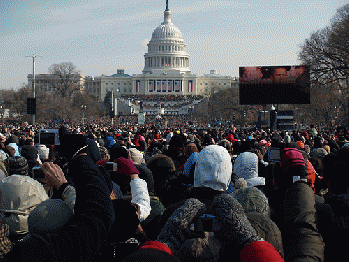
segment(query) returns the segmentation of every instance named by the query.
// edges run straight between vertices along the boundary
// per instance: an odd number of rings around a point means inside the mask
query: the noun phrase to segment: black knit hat
[[[9,175],[17,174],[18,175],[28,175],[28,165],[27,161],[24,157],[20,156],[16,156],[14,157],[10,157],[6,160],[8,160],[8,171]]]

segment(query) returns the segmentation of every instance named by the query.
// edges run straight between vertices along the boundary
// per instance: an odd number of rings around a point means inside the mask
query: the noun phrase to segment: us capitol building
[[[81,80],[84,91],[92,94],[102,101],[107,93],[107,91],[113,91],[114,96],[122,101],[127,97],[146,97],[159,95],[164,96],[171,96],[198,97],[205,94],[206,90],[210,88],[219,90],[225,88],[238,88],[238,79],[230,76],[222,76],[216,73],[216,70],[210,70],[209,74],[200,76],[191,73],[190,67],[190,57],[186,49],[187,45],[185,43],[181,32],[173,23],[171,19],[171,12],[168,7],[168,1],[164,13],[164,20],[154,31],[148,45],[148,52],[144,55],[145,59],[145,65],[142,74],[127,75],[123,69],[118,69],[116,74],[108,76],[104,75],[96,77],[88,76],[81,76]],[[51,91],[48,82],[50,78],[47,74],[40,74],[36,76],[36,88],[45,91]],[[31,73],[28,77],[28,82],[31,86],[32,78]]]

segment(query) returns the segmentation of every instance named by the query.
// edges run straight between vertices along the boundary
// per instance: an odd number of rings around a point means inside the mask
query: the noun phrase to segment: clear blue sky
[[[84,0],[0,0],[0,88],[17,88],[22,84],[27,82],[27,74],[32,73],[32,59],[25,57],[33,54],[40,56],[36,62],[36,73],[46,73],[49,66],[55,63],[72,62],[80,69],[83,75],[112,75],[119,68],[130,74],[140,74],[144,66],[144,54],[147,50],[146,45],[153,31],[163,20],[163,14],[166,0],[122,1]],[[289,0],[231,1],[169,0],[169,7],[172,12],[172,21],[181,31],[185,40],[190,58],[191,72],[199,75],[209,73],[209,69],[217,69],[220,74],[225,75],[238,76],[238,66],[298,64],[298,53],[304,41],[311,33],[328,25],[338,9],[349,1],[325,0],[314,1],[310,0],[304,1]]]

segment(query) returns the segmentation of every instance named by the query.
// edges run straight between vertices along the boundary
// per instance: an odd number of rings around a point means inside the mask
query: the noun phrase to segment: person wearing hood
[[[39,182],[28,176],[14,174],[0,181],[0,190],[2,193],[2,199],[0,207],[0,213],[5,214],[3,221],[9,228],[11,243],[22,239],[28,234],[28,217],[31,211],[39,204],[49,198],[43,186]]]
[[[265,184],[265,178],[263,177],[259,177],[258,174],[258,157],[255,153],[249,152],[244,152],[237,157],[235,161],[233,173],[236,175],[240,178],[244,178],[247,182],[247,186],[264,186]]]
[[[161,219],[161,227],[165,224],[167,220],[176,209],[183,205],[186,199],[195,198],[204,203],[207,209],[207,214],[212,214],[212,202],[215,197],[225,194],[231,181],[232,169],[232,165],[231,158],[228,152],[224,147],[216,145],[210,145],[202,149],[198,156],[194,173],[194,185],[188,191],[183,194],[182,200],[172,205],[168,206]]]
[[[270,209],[267,197],[258,189],[254,187],[243,187],[235,191],[234,191],[233,195],[243,208],[246,215],[252,226],[256,231],[259,237],[260,237],[272,244],[276,250],[280,253],[281,257],[284,257],[284,253],[282,241],[281,232],[277,226],[270,218]]]

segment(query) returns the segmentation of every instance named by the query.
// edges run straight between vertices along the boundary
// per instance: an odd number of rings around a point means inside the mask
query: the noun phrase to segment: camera
[[[268,161],[271,162],[281,162],[281,156],[280,149],[278,148],[270,148],[268,152]]]
[[[194,222],[194,230],[197,231],[216,232],[221,229],[218,222],[215,216],[211,214],[205,214],[201,216]]]
[[[50,145],[60,145],[59,132],[59,130],[57,129],[41,129],[39,132],[39,144]]]
[[[106,162],[104,166],[107,171],[117,171],[118,167],[117,169],[117,163],[111,162]]]
[[[45,175],[41,168],[42,167],[35,166],[37,167],[33,167],[31,173],[32,171],[32,178],[37,180],[38,179],[45,179]]]

